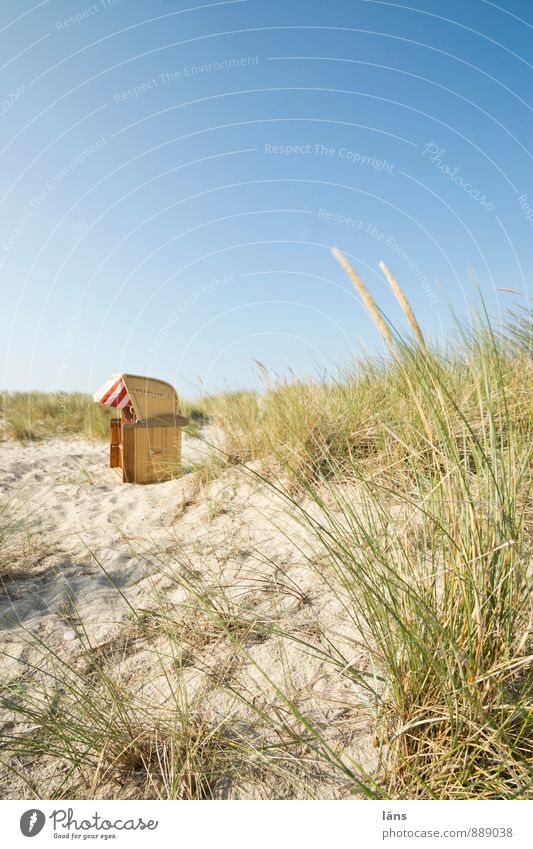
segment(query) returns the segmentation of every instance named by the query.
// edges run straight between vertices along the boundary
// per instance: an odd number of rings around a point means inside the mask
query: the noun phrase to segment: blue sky
[[[383,350],[374,328],[329,250],[335,244],[348,255],[391,320],[402,329],[402,316],[377,266],[383,258],[404,287],[426,333],[442,341],[450,331],[450,307],[464,316],[479,284],[492,315],[524,302],[532,267],[533,190],[531,152],[531,117],[533,9],[527,0],[414,0],[405,3],[371,0],[202,2],[197,1],[73,0],[3,0],[0,9],[0,277],[3,289],[0,340],[3,388],[92,391],[113,372],[130,371],[169,379],[184,396],[259,384],[256,360],[277,375],[321,374],[365,352]]]

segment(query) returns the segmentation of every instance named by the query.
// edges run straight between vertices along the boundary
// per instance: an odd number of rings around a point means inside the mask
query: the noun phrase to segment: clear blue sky
[[[494,291],[500,286],[526,293],[533,263],[532,72],[533,6],[528,0],[408,0],[404,3],[373,0],[243,0],[236,2],[108,0],[2,0],[0,11],[0,243],[2,388],[92,391],[115,371],[148,373],[171,381],[185,395],[258,384],[256,359],[276,374],[318,374],[367,350],[382,350],[375,330],[328,248],[335,244],[348,254],[391,320],[401,327],[401,314],[377,266],[382,258],[402,283],[426,333],[442,340],[450,328],[449,307],[464,315],[478,283],[494,316],[525,297]]]

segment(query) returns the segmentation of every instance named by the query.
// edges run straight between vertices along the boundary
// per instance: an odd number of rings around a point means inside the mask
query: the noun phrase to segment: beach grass
[[[61,392],[5,392],[0,393],[0,419],[4,438],[18,440],[22,442],[36,441],[52,437],[62,437],[77,436],[92,439],[102,439],[107,437],[112,410],[101,405],[95,404],[91,396],[83,393]]]
[[[531,428],[523,414],[528,398],[519,394],[510,374],[511,363],[520,368],[521,388],[531,382],[529,367],[487,333],[468,338],[461,365],[454,361],[455,381],[450,381],[450,364],[409,347],[398,349],[395,364],[396,394],[411,402],[409,422],[385,420],[391,451],[376,453],[372,470],[354,446],[350,456],[327,457],[328,481],[316,483],[313,467],[298,455],[297,480],[312,508],[302,507],[302,497],[284,489],[291,508],[299,511],[307,533],[315,537],[324,556],[313,559],[319,578],[334,587],[364,639],[381,682],[372,691],[381,741],[386,751],[382,782],[390,798],[530,798],[532,794],[533,720],[533,664],[531,586]],[[369,687],[368,681],[346,657],[345,662],[355,680]],[[343,480],[357,483],[357,501],[351,488],[338,483]],[[332,652],[331,663],[339,663],[339,653]]]
[[[524,313],[495,332],[483,311],[458,329],[447,350],[430,350],[413,319],[414,342],[395,338],[389,356],[368,361],[331,382],[282,383],[268,388],[260,397],[246,392],[217,399],[213,414],[224,431],[228,462],[252,463],[255,474],[287,499],[287,508],[300,514],[305,537],[313,537],[323,556],[310,558],[319,579],[332,588],[362,635],[381,683],[370,689],[384,755],[382,790],[393,798],[530,798],[533,794],[533,662],[531,585],[532,351],[531,324]],[[366,674],[355,668],[332,641],[330,663],[345,667],[361,686],[369,687]],[[390,345],[392,330],[384,336]]]

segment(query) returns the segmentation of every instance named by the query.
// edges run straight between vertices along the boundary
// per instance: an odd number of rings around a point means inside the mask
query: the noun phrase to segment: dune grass
[[[530,798],[532,794],[533,714],[530,565],[531,428],[523,414],[527,398],[517,396],[511,374],[512,364],[488,333],[468,340],[468,351],[461,368],[455,363],[456,382],[450,380],[450,365],[410,347],[398,351],[395,366],[398,393],[411,403],[409,421],[384,422],[391,450],[374,455],[372,470],[354,445],[351,455],[332,458],[326,448],[329,485],[315,483],[313,459],[307,468],[300,452],[295,472],[302,490],[316,509],[301,508],[301,498],[285,491],[292,508],[299,509],[305,527],[318,541],[324,554],[316,568],[321,578],[341,590],[345,605],[364,637],[382,681],[374,692],[382,739],[388,750],[383,782],[392,798]],[[337,482],[344,479],[358,483],[358,501],[345,494]],[[525,363],[514,359],[514,368],[520,367],[522,388],[532,377]],[[359,681],[358,669],[350,668],[350,673]]]
[[[370,358],[326,381],[282,382],[266,388],[263,393],[245,392],[223,394],[210,400],[210,416],[223,429],[226,461],[276,463],[292,474],[297,472],[312,480],[352,473],[354,464],[385,480],[408,483],[413,480],[409,458],[419,454],[422,464],[449,439],[461,441],[466,420],[481,439],[484,435],[486,410],[481,407],[478,392],[482,381],[489,380],[487,402],[495,405],[494,424],[497,429],[511,427],[522,447],[530,434],[532,404],[531,399],[531,357],[513,335],[496,340],[482,325],[477,331],[458,330],[454,341],[446,351],[426,353],[418,348],[398,347],[396,357]],[[421,374],[430,367],[438,371],[434,379],[447,390],[446,416],[449,426],[445,434],[427,415],[428,398],[421,385]],[[430,426],[432,431],[421,438],[422,428]]]
[[[108,436],[109,420],[113,412],[104,406],[95,404],[90,396],[82,393],[59,392],[49,393],[37,391],[33,392],[4,392],[0,394],[0,419],[4,438],[18,440],[23,442],[39,440],[55,436],[59,437],[80,436],[92,439],[102,439]]]
[[[299,512],[306,535],[314,538],[323,555],[310,561],[323,581],[335,590],[364,638],[381,683],[372,692],[386,755],[382,780],[385,793],[394,798],[530,798],[533,794],[533,663],[531,585],[531,523],[532,399],[531,324],[523,314],[496,335],[486,318],[474,316],[469,330],[460,327],[449,351],[429,351],[421,339],[411,345],[396,339],[391,355],[381,362],[369,361],[332,383],[284,384],[268,388],[262,398],[249,393],[219,398],[214,413],[225,433],[229,462],[252,462],[265,483],[286,497],[288,508]],[[330,663],[344,662],[354,679],[368,687],[368,680],[332,645]]]
[[[89,394],[61,391],[50,393],[38,391],[26,392],[9,392],[5,391],[0,394],[0,423],[4,439],[13,439],[23,442],[36,441],[52,437],[63,437],[76,436],[97,440],[109,438],[109,419],[116,415],[116,411],[94,402]],[[209,421],[212,405],[211,399],[207,398],[203,401],[191,401],[180,399],[181,413],[190,419],[186,431],[192,435],[198,435],[200,428]]]

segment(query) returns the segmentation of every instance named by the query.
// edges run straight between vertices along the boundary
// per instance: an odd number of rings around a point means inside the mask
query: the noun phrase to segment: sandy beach
[[[248,711],[231,695],[232,689],[279,704],[275,686],[291,696],[353,760],[371,771],[375,758],[364,695],[354,683],[315,656],[272,632],[285,628],[300,636],[344,633],[348,651],[362,663],[363,656],[338,601],[305,562],[299,547],[305,543],[295,520],[250,474],[230,469],[204,488],[190,471],[170,482],[144,486],[123,484],[118,474],[107,466],[107,444],[80,439],[51,439],[25,446],[11,441],[1,445],[0,492],[11,513],[24,518],[29,550],[23,562],[3,565],[0,610],[3,679],[14,683],[39,677],[39,670],[50,669],[50,652],[77,664],[91,646],[117,679],[147,698],[154,712],[164,714],[173,701],[161,650],[165,640],[159,631],[153,638],[138,629],[134,610],[147,612],[168,602],[178,611],[182,626],[183,676],[187,701],[215,723],[229,713],[244,720]],[[206,590],[235,616],[257,624],[246,639],[246,658],[232,643],[231,635],[217,634],[207,618],[195,615],[199,595]],[[219,791],[222,796],[246,798],[291,794],[282,782],[274,789],[259,781],[243,786],[236,779]],[[188,470],[207,448],[196,438],[184,436],[183,467]],[[19,797],[29,790],[13,773],[3,773],[3,797]],[[333,786],[324,775],[323,797],[344,795],[337,779]],[[18,766],[30,781],[33,768],[43,770],[43,764]],[[133,796],[140,791],[134,784],[120,792]],[[14,719],[6,712],[3,727],[13,728]],[[102,793],[116,793],[116,789],[103,787]]]

